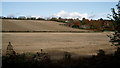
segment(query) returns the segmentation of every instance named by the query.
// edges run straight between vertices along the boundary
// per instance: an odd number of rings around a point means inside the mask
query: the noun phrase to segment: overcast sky
[[[111,14],[111,8],[116,8],[116,6],[117,2],[3,2],[2,5],[2,15],[5,16],[14,16],[18,17],[19,16],[31,16],[40,17],[38,16],[43,17],[56,17],[71,18],[80,18],[80,19],[84,17],[86,18],[93,19],[97,19],[102,18],[106,19],[107,18],[107,14]]]

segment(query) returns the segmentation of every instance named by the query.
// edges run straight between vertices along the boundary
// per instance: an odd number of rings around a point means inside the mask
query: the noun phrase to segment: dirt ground
[[[40,52],[40,49],[43,49],[44,52],[47,52],[54,57],[57,56],[62,56],[64,52],[69,52],[73,55],[71,56],[89,55],[95,55],[97,51],[97,50],[102,49],[106,51],[106,53],[111,53],[115,51],[116,49],[116,47],[115,46],[111,46],[111,43],[109,43],[109,39],[106,35],[111,33],[105,32],[101,33],[3,33],[2,36],[3,38],[2,42],[2,46],[3,54],[5,54],[8,43],[9,42],[11,42],[14,48],[14,49],[17,53],[30,52]]]

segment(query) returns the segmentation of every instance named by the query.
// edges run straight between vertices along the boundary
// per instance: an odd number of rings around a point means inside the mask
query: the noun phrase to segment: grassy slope
[[[61,23],[52,21],[48,21],[34,20],[17,20],[3,19],[2,22],[2,30],[5,31],[87,31],[85,30],[76,29],[68,27],[61,25],[59,24],[63,24],[65,23]]]

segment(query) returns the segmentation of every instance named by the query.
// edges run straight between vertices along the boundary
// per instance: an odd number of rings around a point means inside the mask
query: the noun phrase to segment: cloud
[[[38,19],[39,18],[42,16],[31,16],[29,17],[34,17]]]
[[[15,14],[10,14],[8,15],[6,16],[8,17],[15,17]]]
[[[82,13],[84,14],[77,12],[67,12],[63,10],[53,15],[55,17],[70,18],[74,18],[73,19],[79,18],[80,19],[84,18],[88,18],[88,14],[86,13]]]

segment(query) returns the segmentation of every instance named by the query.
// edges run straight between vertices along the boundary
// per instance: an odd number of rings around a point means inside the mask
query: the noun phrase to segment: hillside
[[[86,31],[88,30],[83,30],[71,28],[63,25],[61,25],[65,23],[63,23],[51,21],[36,20],[17,20],[3,19],[2,22],[2,31],[59,31],[57,32],[62,31]]]

